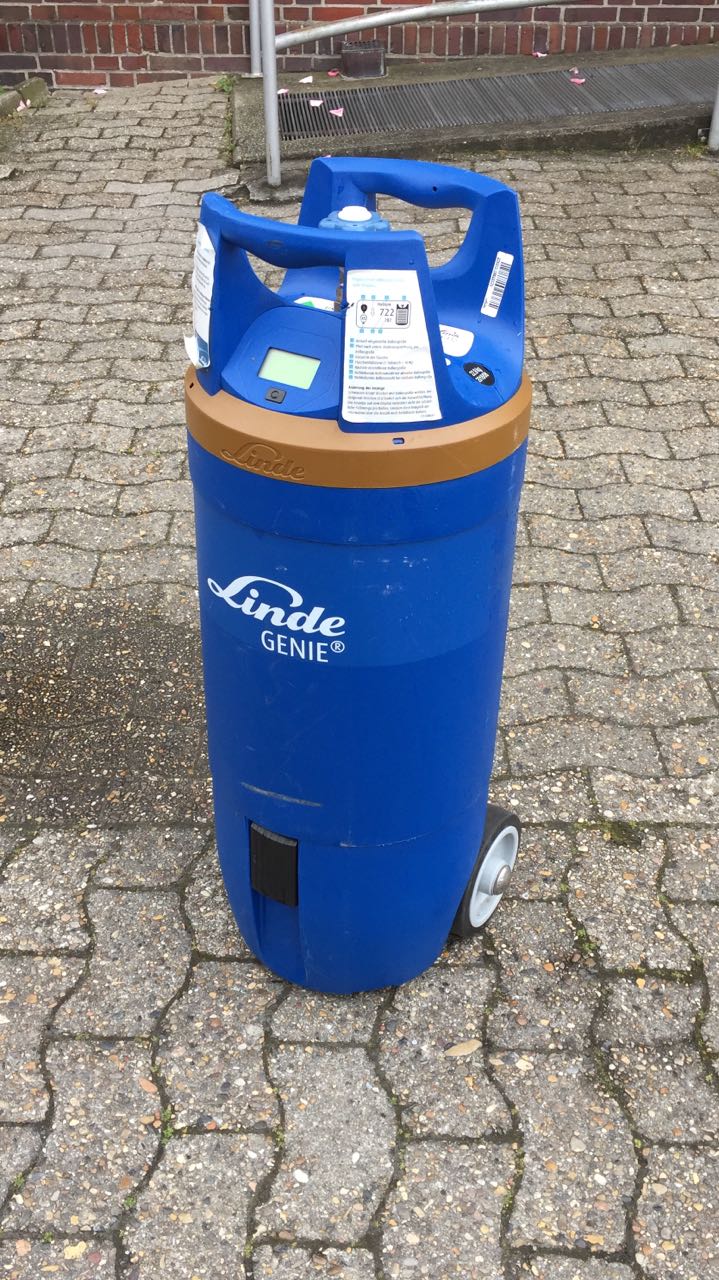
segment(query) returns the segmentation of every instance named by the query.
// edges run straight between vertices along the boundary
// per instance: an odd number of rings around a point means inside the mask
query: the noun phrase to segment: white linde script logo
[[[230,607],[259,622],[265,622],[270,625],[262,631],[260,638],[263,647],[271,652],[311,661],[328,663],[330,654],[344,653],[345,643],[337,637],[345,635],[346,620],[342,617],[327,615],[324,606],[305,607],[303,597],[298,591],[284,583],[256,575],[246,575],[235,579],[223,588],[212,578],[206,579],[210,590]],[[276,588],[283,594],[282,603],[273,602],[276,592]]]

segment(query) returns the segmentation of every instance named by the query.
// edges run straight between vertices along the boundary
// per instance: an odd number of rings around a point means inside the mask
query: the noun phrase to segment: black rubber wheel
[[[481,931],[498,907],[511,877],[518,853],[521,835],[521,824],[517,815],[493,804],[488,804],[482,843],[466,889],[458,908],[450,933],[453,937],[464,938],[473,936]]]

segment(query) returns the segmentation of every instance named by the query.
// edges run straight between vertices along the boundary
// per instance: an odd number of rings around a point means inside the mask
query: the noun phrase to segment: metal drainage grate
[[[407,131],[447,129],[475,125],[493,125],[541,122],[545,120],[642,109],[712,105],[719,72],[719,54],[712,52],[705,56],[608,66],[593,64],[585,71],[586,83],[580,87],[571,84],[568,71],[521,73],[413,84],[373,85],[342,92],[334,89],[323,92],[323,107],[309,106],[316,93],[296,92],[279,98],[281,136],[285,141],[376,133],[382,135]],[[344,107],[343,117],[331,116],[329,110]]]

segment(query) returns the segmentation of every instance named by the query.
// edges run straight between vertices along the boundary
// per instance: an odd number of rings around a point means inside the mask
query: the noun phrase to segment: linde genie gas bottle
[[[231,905],[248,946],[272,971],[307,987],[339,994],[404,982],[434,962],[450,932],[466,937],[486,923],[508,884],[519,846],[519,820],[487,802],[499,702],[518,505],[524,469],[531,394],[523,366],[524,291],[517,196],[501,183],[461,170],[415,161],[317,159],[311,167],[297,226],[246,215],[214,193],[203,198],[195,257],[193,364],[185,379],[189,451],[195,502],[199,591],[209,742],[219,855]],[[376,211],[377,193],[430,209],[462,207],[472,214],[464,241],[450,262],[430,271],[421,234],[392,228]],[[247,253],[286,270],[276,293],[259,280]]]

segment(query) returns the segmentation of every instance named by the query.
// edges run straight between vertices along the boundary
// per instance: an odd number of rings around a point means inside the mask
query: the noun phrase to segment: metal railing
[[[286,50],[333,36],[337,36],[409,22],[415,23],[444,17],[531,7],[527,0],[443,0],[418,6],[378,11],[367,15],[303,28],[277,35],[275,27],[274,0],[249,0],[251,55],[251,75],[263,77],[264,122],[266,151],[267,181],[270,186],[279,187],[281,183],[281,142],[277,85],[277,54]]]

